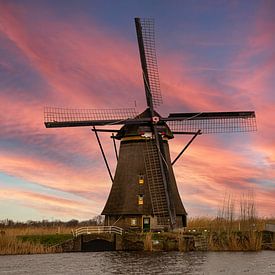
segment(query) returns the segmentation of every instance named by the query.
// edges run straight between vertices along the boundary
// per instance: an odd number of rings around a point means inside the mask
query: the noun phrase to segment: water
[[[252,274],[258,275],[261,274],[275,274],[275,251],[262,251],[260,252],[192,252],[188,253],[172,252],[102,252],[55,254],[32,255],[0,256],[0,274],[61,274],[94,274],[98,275],[103,274],[184,274]]]

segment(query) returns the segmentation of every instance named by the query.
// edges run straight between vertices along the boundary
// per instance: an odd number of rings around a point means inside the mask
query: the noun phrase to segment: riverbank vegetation
[[[7,236],[1,236],[0,239],[0,255],[4,255],[25,254],[34,254],[49,253],[53,253],[58,251],[53,247],[44,246],[44,245],[38,243],[34,243],[30,241],[24,241],[19,239],[15,237]]]
[[[237,202],[230,196],[225,196],[223,204],[219,209],[216,217],[203,217],[189,218],[188,223],[188,227],[175,232],[165,232],[160,234],[154,233],[137,233],[132,236],[135,240],[134,245],[138,242],[144,243],[144,250],[151,251],[157,249],[177,248],[181,251],[196,250],[225,251],[256,251],[262,248],[263,232],[267,223],[275,224],[275,218],[258,218],[253,195],[248,196],[244,196]],[[76,220],[72,220],[67,222],[57,221],[49,221],[45,220],[41,221],[16,222],[9,220],[0,221],[0,255],[15,254],[49,253],[62,252],[58,245],[72,238],[72,230],[82,226],[101,225],[105,224],[102,216],[97,216],[90,220],[80,222]],[[190,238],[187,236],[194,236]]]
[[[187,230],[189,232],[199,232],[207,237],[208,245],[208,249],[212,251],[256,251],[262,249],[262,241],[263,235],[262,233],[265,229],[265,225],[269,223],[275,224],[275,218],[258,218],[257,211],[253,192],[248,194],[244,195],[238,200],[234,199],[231,195],[226,195],[222,205],[218,211],[217,217],[211,218],[202,217],[189,219]]]
[[[52,253],[61,252],[57,245],[71,238],[72,238],[72,230],[78,227],[94,225],[102,225],[104,220],[103,220],[102,216],[97,216],[92,219],[85,221],[71,220],[67,222],[59,221],[50,221],[46,220],[38,221],[16,222],[8,219],[0,221],[0,255],[25,254]]]

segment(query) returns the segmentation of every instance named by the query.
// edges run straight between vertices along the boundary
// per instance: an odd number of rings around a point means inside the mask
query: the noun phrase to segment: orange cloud
[[[49,195],[41,194],[37,192],[28,191],[20,190],[12,188],[6,188],[0,195],[0,200],[8,200],[13,201],[17,204],[27,207],[34,208],[41,212],[50,216],[54,216],[61,217],[64,219],[69,219],[73,217],[80,219],[84,219],[88,217],[92,217],[98,214],[99,209],[93,200],[79,200],[65,199],[60,197]]]
[[[99,202],[102,197],[97,195],[101,193],[106,196],[106,192],[108,188],[107,179],[102,175],[102,171],[100,171],[94,167],[88,170],[86,168],[83,172],[80,168],[75,169],[63,163],[53,160],[49,161],[26,156],[21,156],[18,154],[14,154],[2,153],[0,159],[1,166],[0,171],[5,173],[29,181],[49,188],[82,195],[95,200]]]
[[[31,68],[39,74],[45,85],[45,94],[43,98],[37,96],[34,90],[27,96],[27,90],[21,89],[19,93],[11,94],[13,87],[8,82],[0,100],[1,114],[0,118],[1,128],[0,138],[14,139],[22,145],[15,148],[18,152],[9,153],[6,148],[1,149],[0,162],[2,172],[54,189],[81,195],[84,200],[82,206],[88,203],[91,208],[101,209],[110,187],[95,139],[90,137],[87,129],[45,129],[43,125],[42,106],[47,105],[94,108],[117,107],[129,106],[134,99],[144,102],[143,90],[136,42],[131,43],[120,35],[111,34],[109,29],[100,28],[96,23],[86,23],[84,18],[70,22],[40,20],[34,29],[29,27],[27,18],[28,12],[22,7],[10,4],[1,4],[0,29],[5,37],[12,41],[22,56],[27,59]],[[272,47],[274,35],[272,22],[265,23],[264,19],[256,22],[256,28],[248,35],[247,44],[228,67],[225,78],[216,82],[208,82],[190,73],[189,66],[195,56],[181,55],[169,53],[160,58],[160,72],[161,84],[166,103],[167,110],[175,108],[179,111],[224,111],[256,108],[259,128],[259,133],[232,138],[236,145],[225,138],[203,136],[198,138],[175,167],[180,190],[183,200],[190,209],[191,214],[214,212],[222,201],[225,193],[242,194],[251,189],[255,190],[257,201],[263,214],[272,214],[274,187],[260,186],[263,181],[274,182],[274,168],[275,154],[273,113],[274,109],[274,99],[269,81],[274,74],[274,54],[265,60],[256,68],[251,68],[251,60],[265,49]],[[43,211],[57,211],[75,215],[78,202],[74,202],[21,191],[15,196],[27,198],[35,203],[51,201],[52,207]],[[181,150],[181,138],[171,142],[171,151],[174,155]],[[102,140],[109,143],[105,148],[110,157],[112,148],[107,134]],[[235,93],[227,93],[222,87],[232,88]],[[85,198],[91,199],[90,205]],[[230,67],[239,69],[230,71]],[[71,205],[67,213],[66,207]],[[82,215],[90,215],[86,211]]]
[[[129,105],[129,102],[121,101],[124,97],[116,98],[111,91],[119,90],[122,95],[129,95],[129,89],[134,86],[141,86],[139,77],[140,73],[136,69],[138,65],[137,49],[132,47],[130,43],[122,38],[118,41],[114,41],[114,36],[101,32],[99,27],[95,25],[89,25],[89,28],[84,27],[86,24],[85,19],[80,20],[83,22],[49,22],[41,21],[35,29],[35,36],[22,22],[26,22],[25,11],[23,7],[18,8],[7,4],[2,6],[1,26],[2,31],[22,52],[30,61],[33,68],[37,70],[46,81],[50,88],[46,104],[59,104],[70,106],[80,106],[92,108],[96,108],[100,106],[110,107],[110,104],[116,107],[121,107],[122,103]],[[47,34],[40,32],[42,28]],[[105,97],[100,96],[103,92]]]

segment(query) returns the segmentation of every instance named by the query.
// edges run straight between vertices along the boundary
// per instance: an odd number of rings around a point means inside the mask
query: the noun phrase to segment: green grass
[[[72,235],[70,234],[51,234],[49,235],[27,235],[17,236],[17,239],[21,240],[23,242],[29,242],[35,244],[41,244],[47,246],[53,246],[61,243],[72,238]]]

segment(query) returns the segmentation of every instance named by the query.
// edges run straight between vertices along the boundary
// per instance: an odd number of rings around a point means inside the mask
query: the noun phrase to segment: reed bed
[[[187,232],[200,233],[204,234],[208,241],[208,249],[214,251],[256,251],[261,249],[262,243],[262,232],[265,228],[265,224],[270,223],[275,223],[275,218],[258,218],[256,208],[253,192],[242,196],[239,200],[239,210],[236,206],[236,200],[229,195],[226,195],[223,202],[223,205],[219,208],[217,216],[215,218],[207,217],[190,218],[188,223]]]
[[[221,232],[223,233],[211,232],[208,236],[208,250],[213,251],[256,251],[261,250],[262,242],[262,233],[257,231],[250,231],[246,232]]]
[[[239,219],[229,220],[218,217],[213,218],[211,217],[192,217],[194,218],[189,218],[188,223],[187,230],[192,230],[194,229],[198,231],[208,230],[209,231],[245,231],[254,230],[261,231],[265,229],[265,224],[270,223],[271,223],[275,224],[275,218],[258,218],[251,220],[243,220]]]
[[[35,244],[31,242],[24,242],[18,239],[14,236],[1,236],[0,239],[0,255],[5,255],[26,254],[36,254],[49,253],[53,253],[60,252],[54,247],[50,247],[44,246],[40,244]]]
[[[66,234],[70,234],[73,228],[56,226],[57,227],[39,227],[31,226],[27,227],[25,226],[23,227],[14,227],[2,228],[0,233],[0,255],[28,254],[32,254],[53,253],[60,252],[57,247],[48,245],[43,245],[37,241],[37,236],[47,237],[48,236],[61,236]]]
[[[10,236],[10,237],[22,235],[42,235],[61,234],[70,234],[74,228],[72,227],[57,227],[59,226],[53,227],[41,227],[29,226],[27,227],[12,227],[4,228],[3,227],[2,232],[4,232],[5,236]]]
[[[144,246],[144,250],[147,251],[152,251],[152,233],[150,233],[152,232],[148,233],[145,235]]]

